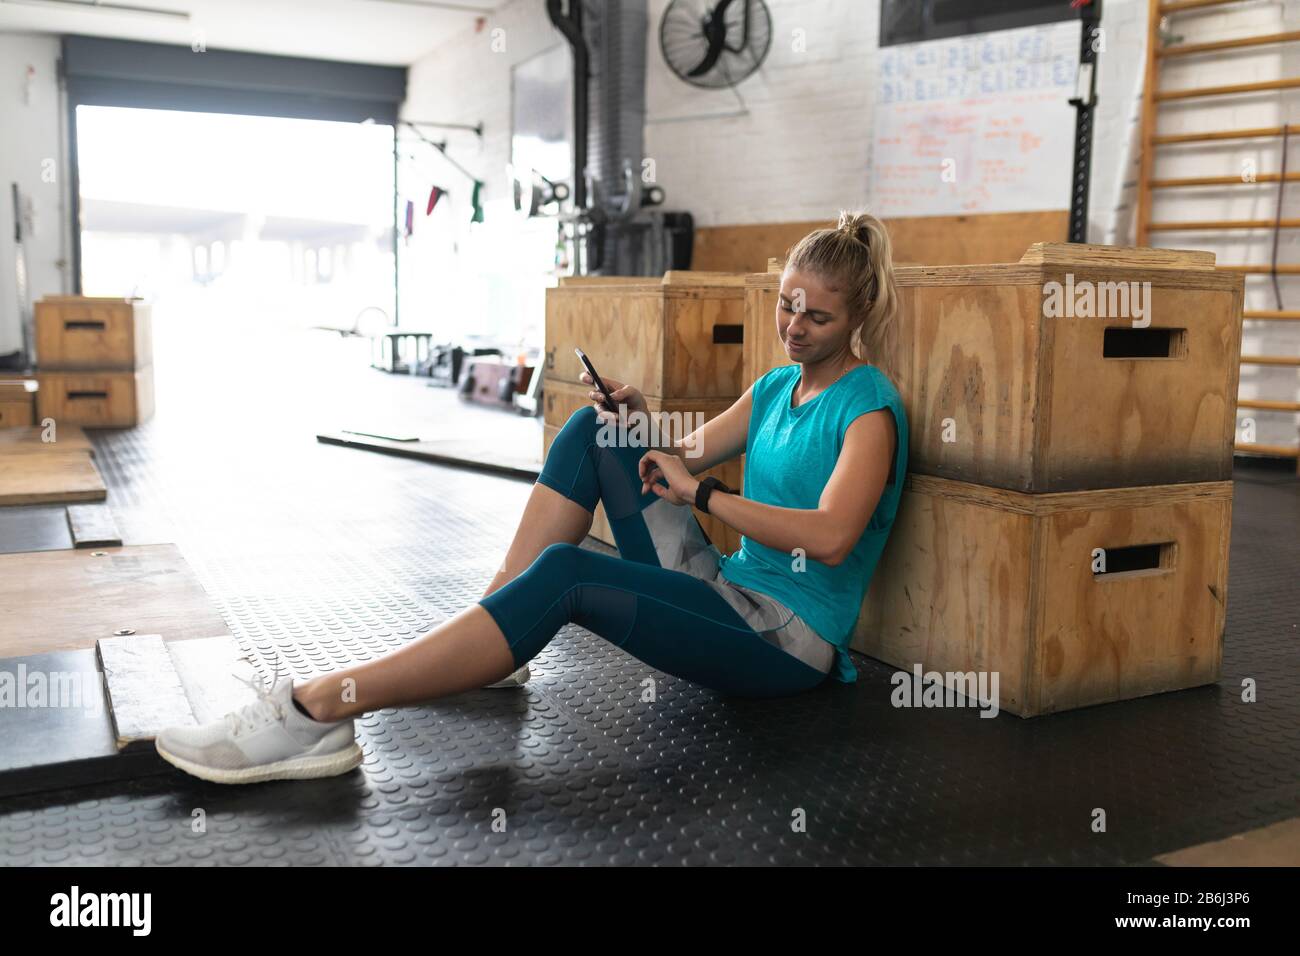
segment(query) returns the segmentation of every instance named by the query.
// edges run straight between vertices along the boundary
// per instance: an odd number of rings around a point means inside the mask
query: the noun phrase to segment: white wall
[[[57,80],[58,38],[49,35],[0,33],[0,170],[0,327],[0,356],[22,348],[16,288],[11,183],[17,182],[22,193],[31,199],[33,214],[30,231],[23,231],[29,295],[32,302],[47,294],[67,293],[66,210],[66,167],[64,123]],[[29,88],[26,80],[29,66],[36,70]]]
[[[487,19],[481,31],[470,26],[412,65],[408,74],[408,97],[401,111],[402,119],[483,125],[483,138],[464,131],[423,128],[424,134],[435,141],[447,140],[448,155],[486,183],[481,195],[485,210],[483,223],[470,225],[472,183],[428,146],[418,143],[406,150],[417,158],[403,161],[398,173],[400,199],[416,201],[414,233],[409,243],[400,243],[402,325],[431,328],[457,341],[467,333],[496,334],[541,346],[547,267],[554,261],[555,225],[537,220],[523,227],[513,215],[506,180],[512,136],[511,67],[565,41],[549,21],[542,0],[515,0]],[[424,215],[429,187],[433,182],[451,190],[430,216]]]
[[[650,0],[646,150],[655,162],[669,207],[690,209],[698,226],[832,219],[839,208],[871,208],[870,167],[879,35],[879,4],[791,0],[769,6],[773,20],[773,44],[763,67],[734,91],[701,91],[677,79],[663,62],[656,29],[669,0]],[[1100,59],[1090,211],[1090,238],[1096,242],[1111,224],[1122,163],[1120,147],[1145,52],[1145,0],[1108,0],[1104,10],[1107,50]],[[1069,169],[1061,169],[1063,208],[1068,200]],[[806,49],[796,53],[793,31],[801,30]]]
[[[1092,242],[1130,246],[1134,240],[1136,187],[1140,158],[1140,127],[1142,112],[1147,41],[1147,0],[1107,0],[1103,12],[1104,47],[1099,51],[1099,67],[1096,80],[1097,104],[1094,121],[1094,142],[1089,211],[1089,238]]]
[[[877,46],[878,14],[874,4],[834,4],[802,2],[772,5],[773,37],[770,53],[761,70],[733,91],[702,91],[676,78],[664,62],[657,36],[666,1],[652,0],[648,58],[646,149],[656,162],[658,180],[667,193],[667,207],[691,210],[697,226],[822,219],[833,215],[837,207],[862,207],[867,199],[867,174],[874,89],[871,71]],[[800,54],[792,50],[792,30],[803,29],[807,48]]]
[[[831,219],[839,208],[862,208],[868,203],[868,171],[875,92],[874,76],[879,20],[877,3],[832,3],[804,0],[769,5],[773,23],[772,49],[760,70],[732,91],[704,91],[679,80],[664,63],[657,32],[668,0],[651,0],[648,59],[646,152],[655,162],[658,182],[666,192],[666,208],[690,210],[697,226]],[[794,52],[792,39],[795,28],[804,31],[805,52]]]

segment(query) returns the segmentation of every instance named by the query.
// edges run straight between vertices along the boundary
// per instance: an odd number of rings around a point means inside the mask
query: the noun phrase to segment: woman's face
[[[842,295],[811,272],[787,269],[782,275],[776,310],[777,330],[789,356],[796,362],[814,362],[830,357],[847,346],[850,334]]]

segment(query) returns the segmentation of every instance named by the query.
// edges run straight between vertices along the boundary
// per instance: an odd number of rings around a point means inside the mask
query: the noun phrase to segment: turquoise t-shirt
[[[792,398],[801,376],[800,364],[777,367],[759,378],[753,387],[743,480],[743,497],[765,504],[797,509],[815,509],[835,467],[848,426],[861,415],[884,408],[892,411],[897,431],[897,450],[890,478],[864,533],[846,559],[836,567],[805,557],[803,569],[796,571],[796,556],[775,550],[742,535],[740,551],[721,559],[722,576],[735,583],[765,593],[784,603],[838,650],[834,677],[847,684],[856,681],[857,672],[846,651],[869,583],[898,510],[907,462],[908,428],[899,393],[882,371],[870,365],[855,367],[811,400],[791,409]]]

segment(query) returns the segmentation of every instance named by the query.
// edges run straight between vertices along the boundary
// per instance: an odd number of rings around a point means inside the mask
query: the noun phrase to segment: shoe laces
[[[264,682],[247,679],[232,671],[232,675],[257,693],[258,699],[228,714],[224,717],[233,736],[237,737],[247,731],[252,731],[264,725],[284,719],[285,715],[279,701],[272,695],[273,687],[268,689]]]

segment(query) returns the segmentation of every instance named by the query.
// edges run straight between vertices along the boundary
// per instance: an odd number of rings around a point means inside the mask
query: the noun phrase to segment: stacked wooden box
[[[35,304],[36,354],[39,371],[38,418],[91,427],[129,427],[149,419],[154,407],[150,309],[142,300],[75,296],[46,296]]]
[[[601,375],[636,386],[644,394],[652,416],[681,414],[679,420],[707,421],[729,408],[749,385],[743,378],[744,274],[668,271],[661,277],[567,277],[547,291],[544,396],[544,453],[548,454],[552,440],[574,412],[591,403],[586,394],[591,387],[579,380],[583,368],[574,350],[581,347]],[[739,549],[739,534],[711,516],[697,515],[704,530],[724,554]],[[731,488],[741,487],[742,464],[737,459],[703,473],[716,475]],[[615,543],[602,507],[598,505],[591,535],[609,544]]]
[[[17,378],[8,380],[0,378],[0,428],[29,427],[35,423],[35,401],[38,385],[37,381]]]
[[[910,672],[916,666],[946,676],[997,671],[1000,707],[1024,717],[1212,683],[1220,676],[1231,510],[1231,473],[1243,296],[1242,276],[1217,272],[1210,253],[1065,244],[1036,244],[1015,264],[899,268],[900,332],[897,354],[890,358],[910,423],[909,475],[894,529],[863,606],[852,647]],[[1053,282],[1078,295],[1087,282],[1110,298],[1111,283],[1150,282],[1144,318],[1097,314],[1049,315],[1045,305]],[[752,320],[772,322],[779,274],[749,278]]]

